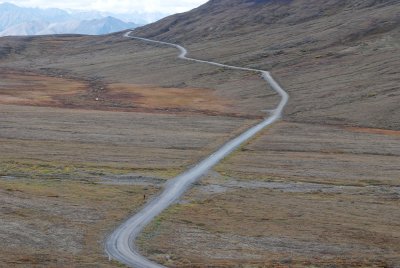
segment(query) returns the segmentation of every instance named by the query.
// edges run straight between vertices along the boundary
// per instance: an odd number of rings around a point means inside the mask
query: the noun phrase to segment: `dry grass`
[[[378,267],[395,265],[400,260],[398,242],[400,228],[396,220],[399,216],[396,209],[399,204],[399,196],[389,192],[385,193],[366,188],[360,188],[356,191],[344,189],[338,193],[310,192],[293,193],[267,189],[239,189],[229,188],[218,194],[208,194],[199,188],[195,188],[186,197],[183,204],[176,206],[165,213],[146,230],[140,241],[143,253],[153,259],[173,267],[206,267],[213,265],[220,267],[281,267],[307,267],[313,265],[317,267]],[[207,182],[216,183],[211,178]]]
[[[59,106],[61,103],[55,98],[60,97],[66,98],[84,92],[85,85],[77,81],[40,75],[30,72],[25,72],[6,70],[1,70],[0,75],[1,82],[0,85],[0,103],[3,104],[29,105],[48,106]]]
[[[264,99],[256,100],[256,105],[249,97],[257,85],[262,85],[259,91],[266,95],[264,82],[257,76],[177,61],[175,50],[167,48],[155,48],[125,39],[110,37],[72,37],[4,38],[0,40],[1,46],[13,46],[12,53],[4,56],[1,63],[3,81],[0,85],[0,123],[2,127],[0,134],[0,197],[7,200],[0,213],[3,220],[0,235],[10,245],[0,250],[0,263],[10,267],[98,267],[119,266],[115,263],[108,263],[102,247],[104,236],[117,224],[143,203],[143,193],[154,194],[157,189],[153,187],[118,185],[119,179],[114,175],[131,174],[138,176],[148,176],[158,181],[169,179],[208,154],[232,137],[257,122],[266,104]],[[99,184],[103,178],[115,176],[110,185]],[[247,93],[241,92],[243,87],[248,87]],[[276,101],[271,97],[271,106]]]
[[[0,198],[1,202],[0,211],[1,226],[0,235],[3,245],[0,251],[0,266],[11,267],[117,267],[118,263],[109,263],[103,251],[103,242],[106,235],[116,225],[142,205],[144,193],[148,197],[160,190],[152,184],[139,185],[120,184],[119,175],[126,174],[135,177],[147,177],[159,183],[174,177],[187,166],[194,163],[256,121],[237,117],[197,115],[173,114],[114,112],[94,110],[66,109],[51,107],[36,107],[25,105],[8,105],[0,104],[0,120],[2,127],[0,134]],[[115,178],[102,185],[105,177]],[[186,95],[182,101],[190,101],[193,97]]]
[[[212,173],[186,195],[182,202],[161,215],[143,234],[139,244],[148,257],[173,267],[265,267],[395,267],[400,261],[400,250],[398,242],[400,235],[399,217],[397,208],[400,204],[399,181],[399,137],[391,132],[370,129],[351,129],[335,126],[305,124],[281,122],[266,130],[229,157],[214,169],[219,173]]]
[[[225,160],[216,169],[221,172],[233,177],[237,176],[249,179],[264,180],[273,180],[315,182],[344,185],[398,185],[400,170],[398,164],[400,160],[399,136],[391,135],[394,131],[377,131],[373,129],[362,131],[356,131],[338,126],[292,123],[282,122],[265,131],[246,145]]]
[[[140,246],[149,257],[171,266],[188,267],[397,267],[400,262],[398,213],[399,199],[399,137],[398,80],[399,46],[397,1],[342,1],[338,0],[284,1],[284,8],[276,7],[283,1],[246,1],[220,0],[190,13],[171,17],[157,24],[138,30],[137,34],[179,42],[188,47],[191,56],[241,66],[270,70],[291,96],[285,116],[287,121],[276,125],[262,133],[215,168],[219,175],[211,175],[189,193],[182,202],[159,217],[141,237]],[[197,161],[266,114],[263,110],[275,108],[278,98],[257,75],[178,60],[176,49],[125,39],[119,34],[99,37],[57,36],[0,39],[1,70],[0,97],[3,102],[17,106],[0,104],[0,170],[5,177],[0,184],[2,201],[0,237],[9,246],[0,250],[0,262],[7,266],[94,267],[108,266],[100,245],[105,234],[117,223],[140,205],[145,188],[141,186],[106,186],[97,184],[103,176],[132,173],[162,181],[171,177]],[[148,186],[149,195],[157,191],[154,187]],[[66,107],[71,109],[48,108],[48,106]],[[281,183],[277,188],[268,182]],[[20,246],[26,251],[15,251]]]
[[[17,179],[13,180],[0,181],[0,197],[2,204],[0,210],[2,226],[0,233],[2,240],[2,248],[0,256],[0,267],[116,267],[114,263],[109,263],[104,255],[102,242],[110,229],[126,217],[127,213],[132,213],[144,203],[143,194],[150,196],[159,190],[151,186],[128,186],[108,185],[70,180]]]
[[[68,108],[75,108],[90,110],[100,110],[134,112],[161,113],[198,114],[237,116],[245,117],[248,115],[238,113],[233,100],[228,101],[217,95],[215,90],[200,88],[186,88],[160,87],[148,85],[120,84],[116,83],[104,85],[98,85],[98,88],[94,88],[89,81],[63,78],[63,75],[56,76],[52,76],[31,72],[25,72],[6,69],[1,72],[0,77],[2,81],[0,85],[0,103],[5,104]]]
[[[390,266],[398,263],[400,249],[397,242],[400,235],[400,228],[396,220],[399,216],[396,208],[399,204],[399,198],[365,189],[363,194],[345,190],[341,193],[305,192],[296,193],[284,192],[267,189],[228,189],[222,193],[208,195],[196,187],[186,197],[183,204],[176,206],[162,215],[159,220],[153,223],[142,236],[140,243],[144,253],[153,259],[173,267],[207,267],[211,265],[219,267],[280,267],[305,267],[313,265],[317,267],[375,267]]]
[[[395,0],[380,1],[366,0],[343,1],[339,0],[256,1],[221,0],[212,1],[193,11],[172,16],[160,21],[135,30],[134,34],[152,38],[176,42],[186,46],[191,56],[225,63],[233,65],[269,70],[290,94],[291,98],[285,113],[286,119],[301,122],[337,124],[396,130],[400,130],[399,88],[400,36],[398,31],[400,24],[398,13],[400,3]]]
[[[194,163],[225,142],[227,138],[234,136],[244,128],[254,124],[254,120],[246,120],[238,118],[199,115],[190,117],[183,115],[165,115],[161,114],[112,112],[64,109],[39,107],[1,105],[0,120],[3,128],[0,134],[1,157],[2,161],[14,161],[18,163],[37,161],[42,162],[62,162],[67,166],[88,166],[102,168],[157,170],[180,170],[186,166]]]
[[[345,130],[349,130],[358,133],[363,133],[376,134],[392,136],[396,136],[396,137],[400,136],[400,131],[383,129],[365,128],[353,127],[349,127]]]
[[[157,46],[125,38],[121,34],[117,36],[83,37],[72,37],[68,39],[61,37],[5,38],[0,39],[0,46],[21,47],[17,54],[14,50],[5,56],[0,64],[0,68],[24,71],[28,65],[30,71],[46,76],[67,78],[86,83],[86,93],[57,99],[66,107],[126,111],[166,113],[204,113],[210,115],[225,115],[255,118],[259,118],[265,115],[264,109],[273,108],[276,104],[278,97],[266,87],[265,82],[256,74],[235,71],[203,64],[189,62],[177,59],[177,50],[166,46]],[[134,91],[141,91],[140,88],[153,88],[153,93],[167,95],[173,103],[155,101],[161,97],[152,98],[153,105],[160,104],[167,107],[154,107],[150,104],[143,104]],[[59,40],[56,46],[51,42]],[[88,46],[94,48],[88,51]],[[97,97],[101,101],[95,101]]]
[[[109,91],[105,93],[101,100],[107,102],[108,98],[113,102],[121,101],[127,106],[137,107],[137,110],[167,112],[172,111],[178,113],[200,113],[220,115],[236,115],[232,100],[225,100],[215,94],[215,90],[198,88],[164,88],[148,86],[138,86],[127,84],[111,84],[109,87]]]

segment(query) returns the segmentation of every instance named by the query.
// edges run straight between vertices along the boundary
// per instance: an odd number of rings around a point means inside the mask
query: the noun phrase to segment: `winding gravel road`
[[[260,73],[265,81],[281,96],[281,101],[275,110],[271,111],[270,116],[263,121],[222,146],[221,148],[189,170],[171,180],[166,184],[163,192],[157,197],[153,199],[136,214],[121,225],[107,238],[105,247],[110,259],[116,260],[128,266],[138,268],[159,268],[164,266],[152,262],[140,255],[134,243],[136,239],[145,226],[151,222],[154,218],[180,198],[194,182],[198,180],[209,170],[241,145],[267,126],[272,124],[280,118],[283,110],[289,99],[288,95],[272,77],[269,72],[261,70],[226,65],[218,63],[190,58],[186,57],[188,51],[183,47],[175,44],[130,36],[131,32],[127,32],[124,37],[129,38],[176,47],[181,52],[179,56],[180,59],[202,63],[238,70],[254,72]]]

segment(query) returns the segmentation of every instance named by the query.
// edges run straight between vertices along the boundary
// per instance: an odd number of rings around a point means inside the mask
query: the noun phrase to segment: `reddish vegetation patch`
[[[4,71],[3,69],[0,73],[0,104],[6,104],[48,106],[58,106],[63,105],[57,100],[56,96],[65,98],[72,95],[78,94],[85,91],[85,84],[81,82],[59,77],[51,77],[38,74],[31,72],[22,72],[10,70]]]
[[[245,115],[236,113],[232,102],[216,95],[215,90],[199,88],[165,88],[149,85],[117,84],[106,84],[99,86],[93,86],[93,82],[82,79],[80,80],[60,75],[46,75],[30,72],[26,72],[11,70],[2,70],[0,77],[0,104],[43,106],[95,110],[159,113],[185,113],[192,114],[197,113],[209,115],[225,115],[239,117],[249,117]]]
[[[400,136],[400,131],[394,130],[381,129],[371,128],[350,127],[349,128],[348,126],[347,130],[355,132],[363,133],[376,134],[394,136]]]
[[[107,104],[110,102],[114,103],[114,107],[137,108],[148,110],[187,112],[213,113],[218,114],[234,113],[230,101],[224,100],[214,94],[214,90],[198,88],[164,88],[153,86],[141,86],[129,84],[111,84],[101,97],[101,101]]]

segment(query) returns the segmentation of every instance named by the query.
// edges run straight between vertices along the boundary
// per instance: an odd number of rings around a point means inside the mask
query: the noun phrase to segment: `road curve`
[[[166,45],[176,47],[181,52],[179,56],[180,59],[202,63],[238,70],[254,72],[260,73],[263,79],[281,96],[281,100],[278,106],[270,114],[265,120],[249,129],[237,137],[228,142],[215,152],[185,172],[166,183],[164,191],[157,197],[153,199],[147,204],[136,214],[120,225],[107,239],[105,245],[105,249],[108,254],[110,259],[116,260],[128,266],[138,268],[156,268],[165,267],[151,261],[140,255],[134,243],[140,233],[154,218],[180,198],[193,183],[199,179],[209,170],[241,145],[267,126],[280,119],[284,108],[288,102],[289,96],[272,77],[269,72],[261,70],[233,66],[207,61],[190,58],[186,57],[188,51],[183,47],[176,44],[129,36],[131,32],[127,32],[124,37],[138,40]]]

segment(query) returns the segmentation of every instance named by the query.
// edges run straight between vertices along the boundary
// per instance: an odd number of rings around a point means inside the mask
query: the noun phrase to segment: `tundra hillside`
[[[140,242],[144,253],[154,260],[170,266],[187,266],[204,267],[211,264],[220,267],[311,267],[397,267],[400,263],[400,226],[396,220],[400,215],[395,208],[399,206],[400,164],[400,90],[399,86],[400,54],[400,3],[396,1],[341,1],[337,0],[249,1],[239,0],[233,1],[215,0],[187,13],[172,16],[134,31],[135,35],[182,44],[191,52],[190,56],[253,68],[270,70],[291,96],[283,121],[268,129],[218,166],[177,205],[166,212],[147,229]]]
[[[139,246],[145,256],[171,267],[394,267],[400,265],[400,213],[400,91],[399,87],[400,53],[400,2],[392,0],[321,0],[213,0],[192,11],[172,16],[133,31],[133,35],[182,44],[189,50],[189,56],[233,65],[269,70],[291,96],[283,120],[266,130],[221,163],[187,194],[180,203],[172,207],[151,224],[141,236]],[[276,106],[279,98],[256,74],[231,70],[178,60],[173,48],[123,38],[123,32],[105,36],[84,36],[74,35],[0,38],[0,200],[0,236],[4,242],[0,250],[0,264],[6,267],[119,267],[117,263],[109,263],[103,251],[103,240],[110,231],[161,189],[164,182],[195,163],[244,130],[260,121],[268,110]]]

